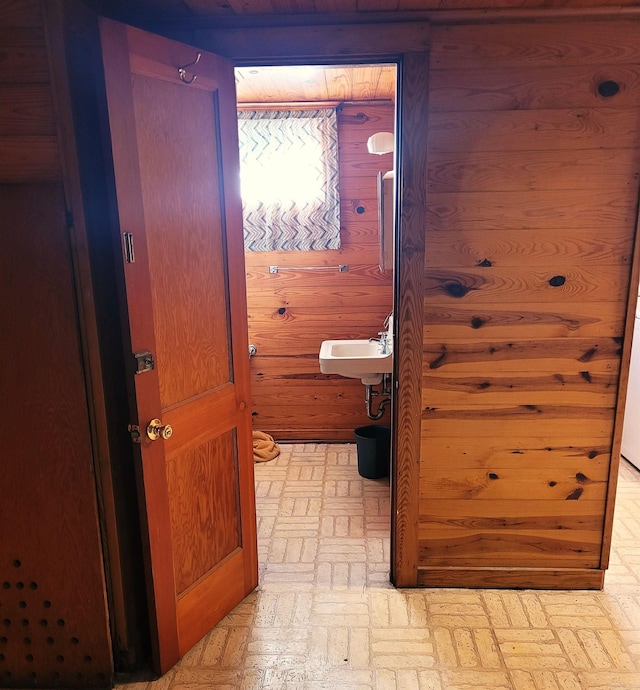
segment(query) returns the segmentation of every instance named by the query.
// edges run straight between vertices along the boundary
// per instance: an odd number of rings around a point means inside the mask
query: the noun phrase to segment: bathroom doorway
[[[386,242],[386,259],[382,251],[381,203],[383,184],[392,190],[395,151],[397,65],[392,63],[339,65],[253,66],[235,68],[239,117],[272,118],[274,112],[299,119],[300,111],[334,112],[337,143],[338,234],[325,247],[320,243],[309,249],[309,233],[316,231],[327,214],[318,212],[311,222],[302,222],[301,246],[271,244],[257,249],[250,238],[245,247],[250,350],[254,429],[272,434],[278,441],[354,442],[353,429],[372,422],[366,414],[364,385],[358,380],[320,373],[318,357],[322,340],[376,338],[385,328],[385,321],[393,309],[393,258],[388,239],[393,237],[394,207],[386,216],[392,227]],[[295,215],[296,201],[289,192],[305,175],[301,165],[293,163],[272,176],[273,187],[285,193],[287,208],[284,215]],[[259,196],[266,193],[263,185],[252,189],[250,175],[244,172],[242,182],[246,218],[246,198],[257,198],[260,213],[269,205]],[[280,135],[263,128],[250,148],[278,140]],[[389,409],[377,423],[390,425]]]
[[[391,426],[390,405],[375,422],[367,416],[364,384],[358,379],[322,374],[318,363],[322,340],[376,338],[384,331],[393,310],[393,243],[395,215],[396,64],[383,64],[238,67],[235,71],[239,115],[242,195],[245,206],[245,253],[252,396],[253,429],[274,436],[282,451],[278,459],[256,465],[256,485],[259,559],[262,583],[289,577],[363,586],[389,577],[390,551],[390,479],[367,480],[358,474],[354,429],[368,424]],[[254,250],[262,238],[246,228],[254,219],[246,205],[253,203],[259,215],[267,204],[263,197],[284,197],[288,212],[298,204],[291,192],[305,176],[299,163],[285,164],[272,178],[273,186],[255,185],[244,158],[242,136],[248,137],[252,155],[259,157],[265,147],[289,135],[270,129],[274,115],[295,119],[292,125],[297,135],[301,112],[327,114],[335,121],[339,235],[322,248],[322,237],[312,249],[303,243],[313,241],[303,232],[301,247],[266,245]],[[257,136],[243,132],[243,117],[259,119]],[[380,398],[374,398],[373,410],[378,410],[383,388],[376,386]],[[386,243],[382,221],[387,220]]]

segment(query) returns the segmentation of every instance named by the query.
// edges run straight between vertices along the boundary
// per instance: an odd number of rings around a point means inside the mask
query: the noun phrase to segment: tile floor
[[[256,477],[260,562],[260,586],[193,649],[171,672],[158,681],[120,685],[121,690],[202,690],[206,688],[279,689],[362,688],[424,690],[640,690],[640,473],[623,460],[620,477],[611,567],[602,592],[507,591],[503,590],[396,590],[388,582],[389,542],[389,481],[362,480],[357,473],[355,445],[292,444],[283,446],[279,459],[256,466]]]

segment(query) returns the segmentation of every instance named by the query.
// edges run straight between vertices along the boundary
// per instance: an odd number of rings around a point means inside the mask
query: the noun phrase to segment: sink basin
[[[379,341],[359,340],[328,340],[322,342],[319,357],[321,372],[327,374],[337,374],[350,378],[360,378],[364,384],[373,385],[381,382],[383,374],[392,372],[393,366],[393,353],[384,354],[380,353],[380,345]]]

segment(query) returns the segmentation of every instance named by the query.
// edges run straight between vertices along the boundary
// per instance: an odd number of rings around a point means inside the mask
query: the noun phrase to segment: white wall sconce
[[[368,153],[380,155],[393,152],[394,150],[394,134],[390,132],[379,132],[370,136],[367,142]]]

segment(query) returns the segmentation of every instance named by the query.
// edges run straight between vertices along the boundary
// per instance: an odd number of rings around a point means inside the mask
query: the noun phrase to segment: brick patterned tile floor
[[[603,592],[579,592],[438,589],[396,590],[389,582],[389,480],[368,480],[358,477],[355,445],[288,444],[276,460],[256,466],[256,481],[261,585],[159,681],[121,684],[119,690],[195,690],[233,688],[305,689],[510,690],[640,690],[640,473],[623,460],[620,473],[611,563]]]

